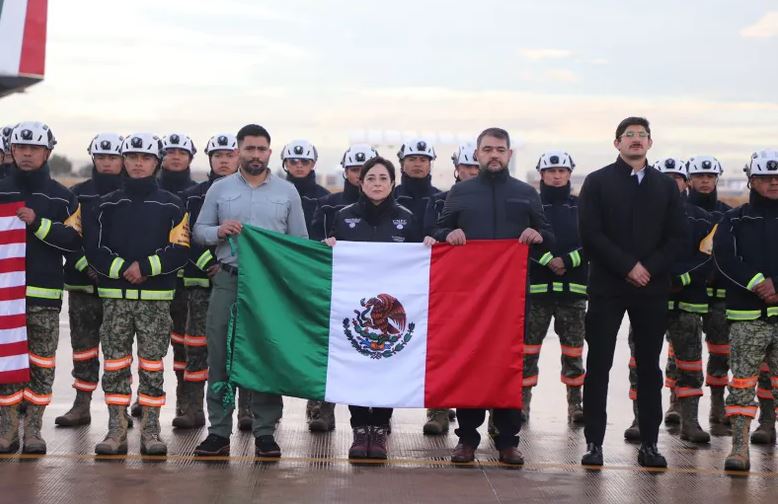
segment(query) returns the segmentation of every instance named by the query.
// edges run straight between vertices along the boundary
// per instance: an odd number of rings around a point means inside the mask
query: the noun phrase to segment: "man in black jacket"
[[[666,467],[666,461],[656,446],[662,414],[661,397],[662,374],[658,364],[667,322],[667,306],[671,280],[671,267],[685,237],[685,220],[680,196],[674,182],[647,164],[646,153],[652,145],[649,123],[645,118],[630,117],[622,121],[616,130],[614,145],[620,153],[616,162],[588,175],[582,187],[579,202],[579,226],[583,247],[590,260],[589,303],[586,319],[586,340],[588,344],[587,373],[584,385],[584,409],[585,433],[588,451],[581,460],[583,465],[603,465],[602,447],[607,419],[606,407],[609,374],[613,359],[618,329],[626,311],[634,329],[635,351],[637,364],[639,419],[642,441],[638,456],[639,465],[653,467]]]
[[[530,245],[543,243],[547,247],[553,247],[553,232],[544,215],[542,205],[537,191],[529,185],[510,176],[507,168],[512,153],[508,131],[498,128],[490,128],[479,134],[476,153],[480,166],[480,174],[476,177],[457,184],[450,190],[434,237],[440,241],[445,241],[452,245],[464,245],[466,240],[491,239],[516,239]],[[495,439],[500,461],[510,464],[524,464],[523,456],[518,447],[518,434],[522,425],[521,411],[512,409],[495,409],[493,415],[495,427],[499,432]],[[481,438],[477,430],[485,419],[485,409],[457,409],[459,442],[452,454],[452,462],[472,462]]]
[[[431,171],[432,163],[436,158],[436,153],[430,142],[422,138],[414,138],[404,142],[397,154],[400,162],[401,172],[401,184],[395,188],[394,196],[399,204],[412,212],[415,218],[416,234],[422,235],[424,231],[424,220],[426,209],[433,195],[441,191],[431,184]]]
[[[24,224],[26,231],[25,267],[26,299],[26,327],[30,374],[29,383],[0,384],[0,453],[12,453],[18,451],[19,409],[23,399],[28,405],[24,421],[23,453],[46,454],[47,446],[41,434],[42,419],[45,409],[51,402],[55,368],[55,358],[59,334],[59,322],[63,285],[63,255],[74,251],[81,247],[80,222],[77,200],[71,192],[50,177],[48,160],[56,141],[47,125],[37,122],[22,122],[13,129],[10,142],[13,153],[14,165],[9,176],[0,181],[0,203],[20,205],[16,215]]]
[[[283,147],[281,154],[282,166],[287,175],[287,180],[295,186],[301,198],[307,228],[309,236],[313,237],[312,231],[314,215],[319,204],[319,200],[329,194],[328,190],[316,183],[316,174],[315,169],[318,158],[318,153],[316,147],[306,140],[294,140]]]

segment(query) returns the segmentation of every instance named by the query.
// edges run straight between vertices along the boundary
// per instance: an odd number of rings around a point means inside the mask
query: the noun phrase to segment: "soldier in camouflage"
[[[96,454],[122,454],[127,452],[127,422],[124,412],[131,399],[130,383],[133,343],[137,335],[137,352],[139,359],[139,377],[138,396],[141,409],[141,454],[165,455],[168,447],[160,437],[159,412],[165,403],[163,359],[169,347],[171,323],[170,307],[175,291],[177,271],[183,267],[188,257],[189,245],[188,221],[181,200],[170,192],[160,189],[155,176],[161,155],[161,141],[154,135],[139,132],[125,139],[122,146],[124,167],[127,177],[122,188],[103,197],[88,218],[86,229],[86,253],[88,262],[98,274],[98,293],[103,302],[103,321],[99,332],[104,356],[103,388],[109,411],[109,430],[104,440],[95,447]]]
[[[774,399],[778,396],[778,309],[778,296],[775,283],[778,279],[778,209],[778,150],[764,150],[753,153],[747,172],[750,189],[749,202],[726,213],[719,224],[714,239],[714,256],[719,270],[731,283],[726,294],[726,312],[730,325],[730,365],[732,373],[726,405],[726,414],[730,417],[732,426],[732,450],[725,462],[726,470],[750,470],[749,443],[750,422],[756,417],[757,406],[754,400],[760,367],[765,360],[772,373],[771,380]]]
[[[542,344],[553,318],[555,331],[560,338],[562,370],[561,380],[567,387],[568,422],[579,424],[583,422],[581,390],[585,376],[583,364],[584,326],[586,303],[587,260],[582,251],[578,234],[577,196],[571,195],[570,177],[575,165],[570,155],[562,151],[551,151],[541,155],[536,168],[541,176],[540,195],[545,215],[553,227],[556,243],[553,251],[540,247],[538,257],[532,263],[530,271],[530,300],[524,346],[523,381],[523,412],[525,419],[529,419],[532,388],[538,384],[538,360]]]

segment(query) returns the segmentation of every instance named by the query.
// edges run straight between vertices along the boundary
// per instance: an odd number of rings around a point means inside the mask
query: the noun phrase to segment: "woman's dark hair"
[[[646,118],[642,117],[636,117],[632,116],[634,117],[629,117],[621,121],[617,127],[615,134],[615,138],[618,139],[620,138],[629,126],[640,126],[644,127],[650,138],[651,132],[649,122]]]
[[[238,144],[241,144],[245,137],[250,136],[262,137],[267,139],[268,143],[271,143],[271,138],[269,132],[263,127],[259,125],[255,124],[249,124],[242,127],[238,132],[236,136]]]
[[[396,174],[394,165],[388,160],[379,156],[377,156],[368,160],[362,167],[360,173],[359,180],[363,182],[365,178],[370,169],[377,165],[381,165],[385,167],[388,171],[391,182],[394,183],[396,179]]]

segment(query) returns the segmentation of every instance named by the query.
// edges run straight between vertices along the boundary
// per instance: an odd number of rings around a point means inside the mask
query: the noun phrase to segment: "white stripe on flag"
[[[4,245],[0,246],[3,253],[1,258],[14,258],[25,257],[25,253],[26,243],[11,243]]]
[[[14,343],[24,341],[27,339],[26,327],[17,327],[19,328],[4,329],[0,330],[0,343],[5,344]]]
[[[18,217],[14,216],[10,216],[8,217],[0,217],[0,230],[6,231],[16,229],[25,229],[26,225]]]
[[[22,286],[26,285],[25,271],[13,271],[15,272],[0,273],[0,287],[5,288],[13,287]],[[4,250],[4,246],[0,246],[0,253]]]
[[[420,244],[365,243],[338,242],[333,251],[332,295],[330,321],[329,358],[325,399],[331,402],[363,406],[388,406],[423,407],[425,386],[430,254],[430,248]],[[383,293],[395,297],[404,307],[407,323],[415,323],[411,340],[404,349],[388,358],[375,359],[360,353],[353,347],[346,335],[343,325],[344,319],[354,320],[356,310],[363,311],[360,300],[373,298]],[[351,335],[357,335],[350,324]]]
[[[12,300],[0,301],[0,316],[17,315],[26,313],[26,301],[25,297],[20,299]],[[2,335],[5,330],[0,330],[0,343],[5,342]]]
[[[23,36],[27,6],[27,0],[13,0],[3,2],[2,7],[2,16],[0,16],[0,45],[3,49],[0,52],[0,74],[15,76],[19,74]]]
[[[29,368],[29,357],[26,353],[24,354],[4,357],[0,357],[0,372],[20,370]]]

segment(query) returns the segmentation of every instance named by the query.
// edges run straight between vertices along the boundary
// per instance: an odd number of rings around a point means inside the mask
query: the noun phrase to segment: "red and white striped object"
[[[23,202],[0,204],[0,384],[29,382],[29,356],[26,326],[26,283],[25,272],[26,226],[16,215],[18,209],[24,206]]]

